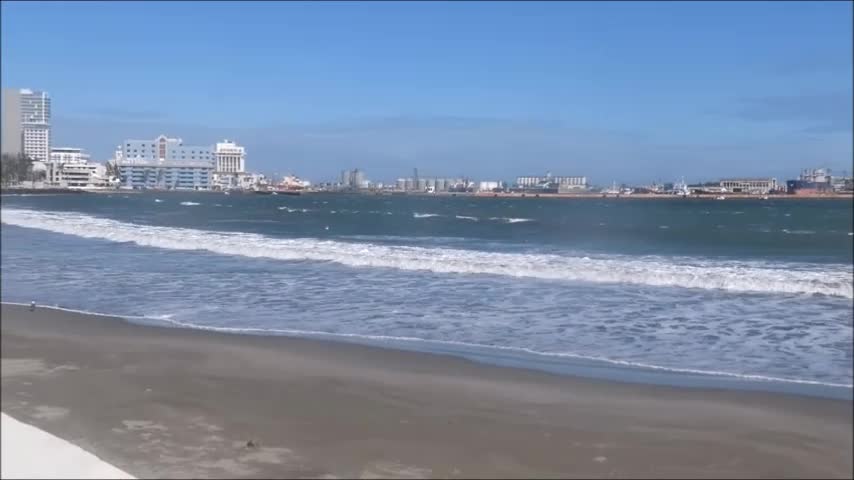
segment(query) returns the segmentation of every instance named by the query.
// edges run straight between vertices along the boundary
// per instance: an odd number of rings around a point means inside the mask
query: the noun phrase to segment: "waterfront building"
[[[224,173],[241,173],[245,172],[245,148],[227,139],[222,142],[216,143],[214,152],[215,160],[215,172]]]
[[[406,191],[406,179],[400,178],[398,178],[396,182],[396,189],[400,191]]]
[[[339,183],[340,187],[350,189],[369,189],[370,183],[366,177],[365,173],[357,168],[353,170],[346,170],[341,172],[340,180]]]
[[[116,153],[116,161],[124,188],[135,189],[155,188],[160,189],[181,189],[206,190],[211,188],[216,156],[213,148],[202,146],[186,146],[180,138],[170,138],[162,135],[153,140],[125,140]]]
[[[104,188],[114,186],[112,180],[108,177],[105,164],[90,163],[90,155],[80,148],[62,147],[51,149],[49,162],[44,163],[45,179],[47,184],[55,187],[72,188]],[[35,162],[40,166],[43,162]]]
[[[733,178],[729,179],[724,179],[720,180],[720,187],[728,192],[733,193],[766,194],[777,190],[778,186],[776,178]]]
[[[544,176],[521,176],[516,178],[516,187],[524,189],[531,189],[536,188],[566,190],[586,190],[588,187],[588,181],[586,176],[552,176],[549,172]]]
[[[481,181],[478,185],[478,191],[485,192],[490,192],[500,188],[502,182],[494,181]]]
[[[822,168],[809,168],[802,170],[799,180],[803,182],[814,183],[830,183],[832,178],[831,171],[830,169]]]

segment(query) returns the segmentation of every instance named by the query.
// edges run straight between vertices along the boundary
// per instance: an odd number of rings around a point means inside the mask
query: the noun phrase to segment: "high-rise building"
[[[240,146],[233,142],[226,139],[224,142],[217,143],[215,147],[215,156],[216,162],[215,171],[219,173],[245,173],[245,151],[244,147]]]
[[[22,152],[35,161],[48,162],[50,155],[51,137],[50,133],[51,105],[50,98],[47,92],[35,91],[28,89],[19,90],[22,138]]]
[[[16,155],[23,152],[21,143],[22,139],[22,130],[21,103],[20,92],[18,89],[6,88],[2,88],[2,104],[0,104],[0,109],[2,109],[2,136],[0,139],[0,149],[5,153]]]

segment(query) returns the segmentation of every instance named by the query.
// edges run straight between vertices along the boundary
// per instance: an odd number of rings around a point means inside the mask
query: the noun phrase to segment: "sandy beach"
[[[852,402],[751,392],[695,390],[601,382],[477,364],[456,358],[303,339],[246,336],[133,325],[117,319],[39,308],[34,313],[22,306],[2,305],[2,412],[75,444],[135,477],[279,478],[386,477],[600,477],[723,478],[727,477],[850,478],[852,474]]]

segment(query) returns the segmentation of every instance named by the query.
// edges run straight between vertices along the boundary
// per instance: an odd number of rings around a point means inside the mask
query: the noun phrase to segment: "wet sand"
[[[117,319],[39,308],[31,313],[26,307],[2,305],[2,412],[76,444],[135,477],[280,478],[319,477],[527,477],[808,478],[852,477],[852,402],[764,393],[684,389],[603,382],[479,364],[456,358],[313,340],[248,336],[133,325]]]

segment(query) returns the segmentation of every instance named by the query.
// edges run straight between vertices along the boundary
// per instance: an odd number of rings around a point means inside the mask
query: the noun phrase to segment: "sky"
[[[737,176],[796,177],[802,168],[822,166],[852,172],[852,2],[29,2],[3,1],[0,34],[1,86],[45,90],[51,95],[53,145],[85,147],[98,162],[108,160],[122,140],[152,138],[162,133],[199,146],[231,138],[247,148],[247,168],[269,174],[293,173],[316,181],[333,180],[342,169],[361,168],[371,180],[392,180],[418,169],[421,176],[467,176],[484,180],[509,180],[524,174],[586,175],[593,183],[709,180]]]

